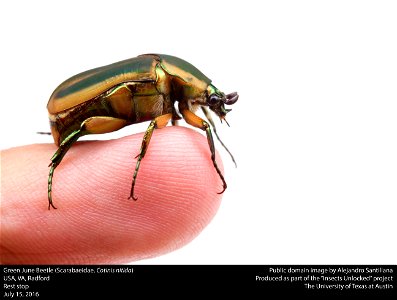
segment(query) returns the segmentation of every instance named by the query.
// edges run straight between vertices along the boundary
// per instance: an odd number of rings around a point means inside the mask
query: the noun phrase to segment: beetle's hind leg
[[[65,155],[70,148],[77,140],[82,134],[81,128],[71,133],[60,145],[58,149],[55,153],[51,159],[51,162],[49,166],[50,168],[48,180],[48,200],[49,202],[48,209],[50,209],[50,207],[56,208],[53,203],[52,198],[52,182],[53,176],[55,169],[59,164],[62,160]]]
[[[49,210],[51,205],[55,209],[56,208],[53,204],[52,197],[52,182],[53,174],[55,169],[59,164],[66,153],[70,148],[78,139],[80,137],[87,134],[99,134],[111,132],[119,129],[123,127],[127,124],[127,120],[110,117],[102,116],[98,116],[94,117],[91,117],[87,119],[81,124],[80,129],[73,131],[69,136],[64,139],[58,149],[54,155],[51,159],[50,170],[48,181],[48,190]]]
[[[143,138],[141,147],[140,152],[136,157],[138,159],[136,163],[130,194],[129,199],[137,200],[137,197],[134,196],[134,189],[136,181],[136,179],[139,169],[141,161],[145,155],[149,145],[151,137],[153,133],[154,129],[159,128],[159,129],[165,127],[169,121],[172,117],[172,113],[167,114],[157,117],[151,121],[145,133]]]

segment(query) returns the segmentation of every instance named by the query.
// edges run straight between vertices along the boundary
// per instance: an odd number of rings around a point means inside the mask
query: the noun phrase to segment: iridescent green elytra
[[[234,104],[238,99],[237,93],[225,94],[218,90],[204,74],[188,62],[173,56],[156,54],[146,54],[137,57],[87,71],[76,75],[66,80],[57,87],[51,96],[47,106],[49,114],[51,129],[55,144],[59,147],[51,159],[48,183],[48,195],[49,207],[55,208],[52,199],[52,180],[55,169],[71,146],[83,135],[107,133],[114,131],[128,125],[151,120],[148,128],[145,133],[133,176],[130,198],[137,200],[133,193],[140,164],[146,152],[153,132],[155,128],[163,128],[171,119],[173,126],[182,116],[189,124],[205,131],[208,139],[213,164],[223,183],[223,193],[227,186],[224,178],[217,165],[215,158],[215,149],[210,126],[207,122],[192,113],[200,106],[219,140],[214,124],[211,118],[207,106],[223,120],[228,111],[224,106]],[[178,101],[178,107],[181,117],[175,109],[174,103]]]

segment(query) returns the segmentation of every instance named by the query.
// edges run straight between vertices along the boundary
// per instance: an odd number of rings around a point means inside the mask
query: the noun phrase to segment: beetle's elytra
[[[47,105],[51,129],[55,144],[59,147],[51,159],[48,183],[48,195],[49,207],[55,208],[52,199],[52,180],[55,169],[71,146],[83,135],[107,133],[117,130],[125,126],[151,120],[150,124],[144,136],[133,176],[130,197],[135,200],[134,189],[140,164],[147,150],[154,128],[163,128],[171,120],[174,126],[182,117],[188,124],[206,131],[213,164],[223,183],[223,193],[227,186],[224,178],[217,165],[215,158],[215,149],[210,124],[193,113],[200,106],[211,125],[218,139],[230,154],[219,138],[207,107],[223,120],[229,111],[224,106],[234,104],[238,99],[238,94],[234,92],[226,95],[211,84],[211,80],[191,64],[174,56],[155,54],[146,54],[137,57],[87,71],[76,75],[68,79],[59,85],[52,94]],[[179,114],[175,108],[175,102],[178,102]]]

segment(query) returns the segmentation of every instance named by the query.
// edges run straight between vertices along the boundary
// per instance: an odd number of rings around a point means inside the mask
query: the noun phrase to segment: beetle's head
[[[215,87],[214,87],[211,83],[207,89],[207,92],[206,103],[209,107],[209,108],[219,116],[221,120],[224,120],[227,113],[231,111],[231,109],[227,109],[225,108],[225,104],[227,105],[231,105],[235,103],[238,99],[239,97],[237,93],[238,92],[234,92],[226,95],[220,91]]]

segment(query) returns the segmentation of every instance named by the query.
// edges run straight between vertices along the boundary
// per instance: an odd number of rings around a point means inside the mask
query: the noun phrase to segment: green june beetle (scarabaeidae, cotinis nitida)
[[[140,164],[148,148],[151,137],[155,128],[163,128],[171,119],[173,126],[182,118],[189,124],[206,132],[213,164],[223,183],[222,194],[227,187],[225,180],[217,165],[215,158],[215,149],[211,127],[222,145],[229,153],[234,161],[233,157],[218,137],[215,126],[208,109],[212,110],[222,121],[230,110],[225,108],[225,105],[233,105],[238,99],[238,93],[225,94],[216,88],[202,72],[188,62],[174,56],[158,54],[147,54],[83,72],[68,79],[59,85],[52,94],[47,105],[50,121],[51,131],[55,144],[59,147],[51,159],[48,181],[48,208],[55,207],[52,200],[52,182],[54,171],[72,145],[82,136],[90,134],[101,134],[118,130],[125,126],[147,121],[151,121],[144,135],[133,176],[130,197],[135,200],[134,189]],[[194,112],[200,106],[208,122],[197,116]],[[174,107],[178,101],[178,110]]]

